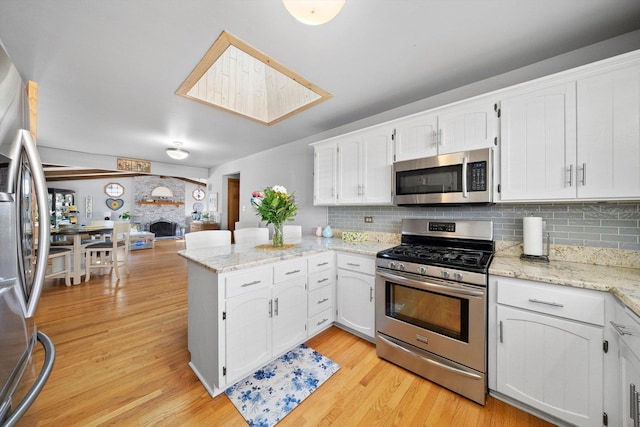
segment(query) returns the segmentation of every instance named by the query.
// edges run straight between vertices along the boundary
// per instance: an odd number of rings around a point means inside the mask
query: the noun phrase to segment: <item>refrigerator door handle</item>
[[[44,346],[45,356],[42,369],[29,391],[22,401],[17,405],[15,409],[5,421],[4,427],[13,427],[33,403],[43,388],[52,371],[55,359],[55,348],[53,343],[49,337],[38,330],[37,335],[37,339]]]
[[[11,148],[11,157],[14,161],[10,163],[7,180],[9,191],[16,191],[20,165],[21,152],[24,148],[28,162],[31,166],[31,172],[38,209],[38,214],[40,225],[38,229],[38,246],[32,290],[28,301],[25,300],[25,317],[29,318],[34,316],[43,286],[45,277],[50,243],[50,232],[48,223],[49,211],[46,181],[35,143],[28,130],[20,129]],[[21,202],[16,199],[16,205]],[[16,198],[20,195],[16,194]]]

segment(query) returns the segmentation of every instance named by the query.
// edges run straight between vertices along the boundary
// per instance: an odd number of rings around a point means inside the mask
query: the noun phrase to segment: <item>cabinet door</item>
[[[401,120],[396,123],[395,148],[395,160],[398,161],[428,157],[437,155],[438,146],[436,137],[437,127],[437,114],[423,114],[407,119]]]
[[[272,335],[273,355],[276,356],[302,342],[307,336],[306,322],[307,318],[307,305],[306,276],[281,284],[274,285],[273,298],[273,318]]]
[[[339,140],[337,145],[338,149],[337,197],[338,204],[359,204],[362,192],[360,175],[361,165],[361,154],[360,150],[361,144],[361,136],[359,135],[349,136]]]
[[[497,387],[498,391],[519,401],[573,424],[583,426],[602,426],[603,353],[602,348],[603,332],[601,328],[502,306],[497,306],[497,317],[499,328],[497,348]]]
[[[271,294],[271,287],[232,298],[226,301],[226,354],[227,384],[231,384],[235,381],[271,359],[271,319],[269,313],[269,305]]]
[[[603,199],[612,198],[640,198],[640,64],[592,77],[578,80],[578,150],[577,157],[578,179],[578,197]]]
[[[638,352],[639,349],[632,350],[624,341],[620,349],[620,371],[622,388],[620,393],[622,410],[620,416],[623,426],[628,427],[635,427],[634,418],[640,421],[640,415],[631,409],[631,402],[637,401],[640,394],[640,363],[639,354],[634,354],[634,350]]]
[[[374,317],[374,296],[375,277],[345,270],[338,270],[337,294],[338,308],[338,322],[343,325],[353,330],[373,338],[375,336]]]
[[[575,112],[575,83],[568,83],[535,91],[501,101],[501,192],[500,197],[501,201],[520,200],[576,199],[575,161],[576,147]]]
[[[337,160],[336,143],[328,143],[326,144],[318,145],[314,147],[314,205],[333,205],[336,201],[336,172],[337,174],[336,164]]]
[[[362,169],[361,174],[361,199],[364,204],[391,204],[392,200],[391,188],[392,178],[392,128],[383,127],[363,135],[361,152],[362,158],[361,165]]]
[[[493,102],[484,101],[467,105],[461,105],[449,108],[440,113],[438,117],[438,134],[439,154],[443,154],[461,151],[472,150],[482,148],[493,147],[495,138],[497,137],[497,127],[498,119],[495,111]]]

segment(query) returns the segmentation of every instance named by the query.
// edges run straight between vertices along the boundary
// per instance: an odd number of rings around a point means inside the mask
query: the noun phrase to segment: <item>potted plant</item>
[[[283,246],[283,223],[288,220],[292,220],[297,212],[297,207],[293,193],[288,194],[285,187],[276,185],[270,188],[267,188],[262,191],[253,192],[251,201],[256,210],[256,214],[269,224],[273,224],[274,229],[273,242],[273,246]]]
[[[127,211],[119,215],[119,219],[120,219],[124,221],[130,221],[131,217],[131,216],[130,212]]]

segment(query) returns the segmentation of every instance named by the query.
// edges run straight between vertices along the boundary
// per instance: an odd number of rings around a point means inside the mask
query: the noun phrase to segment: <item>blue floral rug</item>
[[[234,385],[226,389],[225,393],[243,416],[250,426],[268,427],[273,426],[282,419],[332,375],[339,370],[339,365],[303,344],[268,364],[251,375],[239,381]]]

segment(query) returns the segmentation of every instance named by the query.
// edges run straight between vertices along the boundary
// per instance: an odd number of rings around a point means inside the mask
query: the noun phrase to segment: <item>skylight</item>
[[[264,124],[272,125],[330,98],[331,94],[318,87],[259,51],[224,31],[211,47],[177,91],[177,94],[204,104],[225,110]]]

